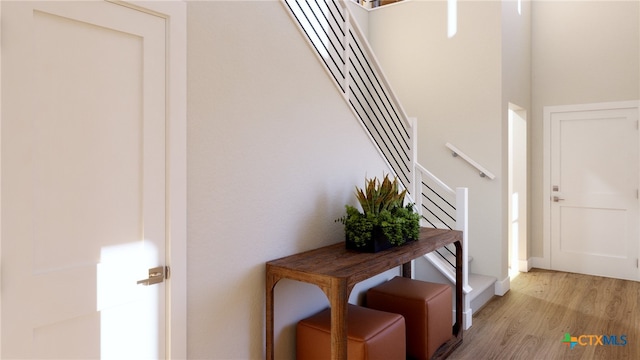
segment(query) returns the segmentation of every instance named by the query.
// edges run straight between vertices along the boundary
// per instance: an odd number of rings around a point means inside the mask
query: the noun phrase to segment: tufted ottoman
[[[404,318],[400,315],[371,309],[349,304],[347,312],[347,351],[349,360],[370,359],[391,360],[395,359],[402,360],[406,359],[405,324]],[[330,330],[331,326],[331,319],[330,308],[298,322],[296,329],[296,360],[317,359],[327,360],[331,358]]]
[[[431,283],[402,277],[395,277],[389,281],[368,290],[366,297],[366,306],[373,309],[401,314],[405,319],[407,330],[407,357],[413,359],[430,359],[439,347],[452,338],[452,292],[450,286],[442,284]]]

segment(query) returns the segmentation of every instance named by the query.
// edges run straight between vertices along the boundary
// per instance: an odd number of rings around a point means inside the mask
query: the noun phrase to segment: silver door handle
[[[562,198],[561,198],[557,196],[553,196],[553,201],[556,202],[562,201],[566,199]]]
[[[163,266],[153,268],[149,269],[149,278],[137,281],[137,284],[141,284],[145,286],[147,286],[160,283],[164,281],[165,275],[165,271]]]

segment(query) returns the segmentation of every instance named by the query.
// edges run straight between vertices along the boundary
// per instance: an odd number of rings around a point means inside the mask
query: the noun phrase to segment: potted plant
[[[419,233],[419,227],[420,215],[413,211],[413,204],[403,205],[407,190],[401,190],[396,177],[392,182],[387,174],[381,182],[377,178],[365,179],[365,189],[356,188],[356,197],[362,208],[362,212],[352,206],[346,204],[346,215],[338,219],[345,227],[346,248],[366,252],[375,252],[389,248],[402,245],[408,241],[417,240]]]

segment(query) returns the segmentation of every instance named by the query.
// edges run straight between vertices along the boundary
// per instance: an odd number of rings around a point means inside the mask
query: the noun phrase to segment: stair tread
[[[474,297],[473,294],[478,294],[484,291],[488,288],[494,286],[494,283],[498,280],[495,277],[477,274],[469,273],[468,278],[469,285],[471,286],[472,290],[469,296]]]

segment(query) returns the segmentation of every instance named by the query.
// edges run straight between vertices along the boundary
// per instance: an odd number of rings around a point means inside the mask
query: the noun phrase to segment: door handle
[[[553,196],[553,201],[556,202],[562,201],[566,199],[562,198],[561,198],[557,196]]]
[[[147,286],[160,283],[164,281],[165,275],[165,270],[163,266],[153,268],[149,269],[149,277],[146,279],[141,280],[137,281],[137,284],[141,284],[142,285]]]

